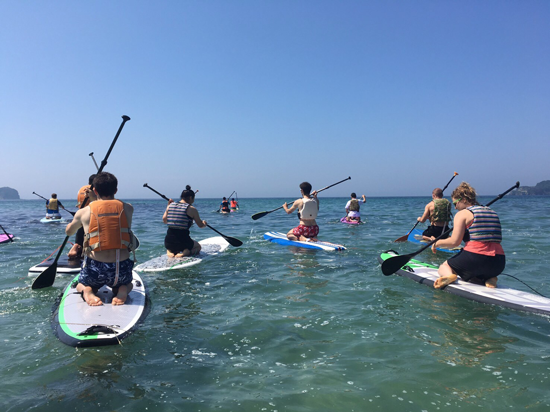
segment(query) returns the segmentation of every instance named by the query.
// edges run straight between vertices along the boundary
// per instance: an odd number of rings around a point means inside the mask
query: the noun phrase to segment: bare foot
[[[92,291],[83,291],[83,297],[86,302],[87,302],[89,306],[99,306],[103,305],[103,303],[99,297],[95,295]]]
[[[167,256],[170,258],[174,258],[176,255],[173,253],[169,251],[167,251]]]
[[[434,288],[439,289],[444,287],[456,281],[457,280],[457,276],[453,274],[453,275],[439,277],[434,283]]]
[[[497,281],[498,281],[497,277],[492,277],[494,278],[489,278],[489,279],[485,281],[485,286],[489,288],[496,288],[497,286]]]
[[[133,286],[131,283],[127,285],[123,285],[118,288],[118,292],[116,296],[112,299],[112,305],[122,305],[125,303],[129,293],[132,290]]]

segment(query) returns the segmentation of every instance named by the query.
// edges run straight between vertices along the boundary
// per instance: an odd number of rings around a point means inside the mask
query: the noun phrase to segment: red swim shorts
[[[317,236],[319,232],[319,229],[318,225],[310,226],[299,225],[299,226],[293,229],[293,234],[297,237],[303,236],[308,238],[312,238]]]

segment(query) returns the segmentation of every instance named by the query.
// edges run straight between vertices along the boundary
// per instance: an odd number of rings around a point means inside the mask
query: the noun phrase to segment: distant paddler
[[[349,221],[354,221],[361,222],[360,211],[360,200],[358,200],[355,192],[350,194],[351,199],[347,203],[345,207],[346,213],[346,218],[345,216],[346,221],[351,222]],[[366,202],[366,198],[363,193],[361,200],[362,204]]]
[[[448,225],[452,218],[451,208],[451,204],[448,199],[443,198],[443,190],[440,188],[435,188],[432,192],[432,200],[425,207],[423,215],[417,218],[418,222],[423,223],[429,219],[430,221],[430,225],[422,234],[423,239],[427,241],[434,238],[438,237],[449,229]],[[441,238],[444,239],[450,235],[446,234]]]
[[[61,216],[59,212],[59,207],[65,209],[62,203],[57,198],[57,194],[53,192],[50,199],[46,201],[46,219],[61,219]]]
[[[317,241],[316,237],[319,232],[319,228],[316,222],[316,218],[319,210],[319,201],[317,197],[317,191],[311,192],[313,186],[308,182],[302,182],[299,186],[302,197],[294,201],[293,205],[289,208],[286,203],[282,204],[286,213],[290,214],[298,208],[298,214],[300,221],[298,226],[290,230],[287,234],[287,239],[295,241]]]

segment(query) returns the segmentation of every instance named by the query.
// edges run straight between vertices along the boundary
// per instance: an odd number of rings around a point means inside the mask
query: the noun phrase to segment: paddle
[[[92,159],[95,165],[97,170],[99,171],[99,168],[95,159],[93,155],[95,154],[92,152],[88,155],[91,156]]]
[[[32,285],[32,289],[38,289],[52,286],[55,280],[57,269],[57,263],[70,236],[66,236],[52,264],[41,273],[34,281]],[[112,150],[126,122],[131,118],[123,114],[122,118],[123,120],[112,142],[104,159],[102,160],[100,168],[98,170],[98,174],[102,172],[106,164]],[[82,203],[80,209],[85,207],[89,199],[87,196]],[[90,190],[93,190],[93,182],[90,188]]]
[[[71,212],[73,211],[68,210],[63,206],[60,205],[62,209],[69,213],[73,216],[74,216],[76,212]],[[33,191],[32,193],[37,196],[47,201],[49,200],[47,199]]]
[[[254,214],[252,217],[253,220],[257,220],[261,218],[270,213],[274,212],[283,208],[283,206],[281,206],[277,208],[270,211],[265,211]],[[343,182],[351,179],[351,177],[342,180],[331,185],[325,187],[321,189],[317,190],[317,193],[321,193],[320,192],[339,184]],[[295,202],[291,202],[286,206],[290,206]]]
[[[417,220],[417,221],[411,230],[405,235],[395,240],[394,242],[403,242],[407,241],[409,235],[416,227],[416,226],[421,222]],[[443,193],[445,190],[452,181],[458,174],[457,171],[456,173],[455,171],[453,176],[445,186],[442,190]]]
[[[448,234],[454,229],[450,228],[435,239],[429,242],[419,250],[413,253],[405,255],[400,255],[389,258],[382,263],[382,271],[385,276],[391,275],[397,271],[409,262],[413,258],[428,248],[439,239]],[[485,206],[489,206],[495,202],[503,197],[511,191],[518,188],[520,184],[518,181],[516,184],[503,193],[499,195]]]
[[[238,239],[224,235],[217,230],[212,227],[209,224],[205,225],[221,236],[231,245],[235,247],[239,247],[244,243]],[[154,192],[167,201],[171,200],[164,195],[157,191],[146,183],[143,186],[148,188]]]
[[[10,234],[8,234],[4,228],[0,225],[0,227],[2,230],[6,235],[10,241],[10,242],[14,242],[13,239],[13,235],[10,236]]]

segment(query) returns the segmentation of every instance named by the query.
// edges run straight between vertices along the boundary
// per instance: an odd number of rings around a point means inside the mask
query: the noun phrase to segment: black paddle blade
[[[32,290],[44,288],[52,286],[55,280],[57,269],[57,262],[54,263],[42,272],[34,281],[32,285]]]
[[[238,239],[230,237],[225,236],[224,239],[231,245],[235,247],[239,247],[242,246],[243,242]]]
[[[252,218],[253,220],[257,220],[261,218],[271,212],[265,211],[264,212],[260,212],[253,215],[252,214]]]
[[[388,276],[393,274],[396,272],[409,262],[413,257],[409,255],[399,255],[397,256],[391,257],[384,261],[381,266],[382,271],[385,276]]]

